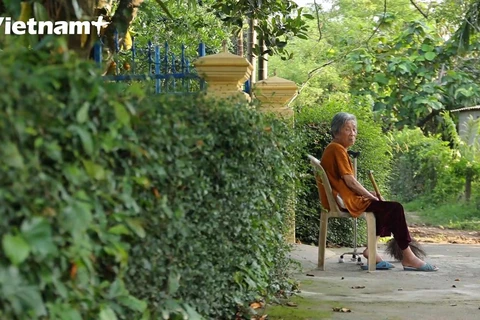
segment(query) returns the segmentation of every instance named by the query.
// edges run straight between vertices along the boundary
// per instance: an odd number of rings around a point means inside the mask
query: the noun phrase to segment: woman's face
[[[335,136],[335,141],[341,144],[346,148],[350,147],[351,146],[355,143],[357,132],[356,124],[354,120],[351,120],[346,122],[340,130]]]

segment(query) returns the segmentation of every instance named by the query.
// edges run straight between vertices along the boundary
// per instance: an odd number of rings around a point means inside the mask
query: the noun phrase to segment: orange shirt
[[[346,208],[353,217],[359,217],[371,203],[371,199],[366,199],[358,195],[348,187],[342,177],[346,175],[354,175],[354,170],[353,165],[348,155],[347,150],[344,146],[335,142],[331,142],[324,150],[321,160],[321,164],[327,175],[333,191],[333,195],[336,200],[337,193],[342,198]],[[321,201],[323,206],[327,209],[329,209],[327,197],[323,186],[321,189]]]

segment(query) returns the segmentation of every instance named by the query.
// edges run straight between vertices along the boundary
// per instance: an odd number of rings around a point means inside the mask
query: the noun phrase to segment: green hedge
[[[286,248],[282,241],[284,209],[293,176],[288,164],[289,155],[288,144],[291,132],[285,124],[263,116],[254,110],[247,110],[244,105],[226,106],[214,101],[181,100],[175,99],[171,101],[160,101],[147,109],[141,108],[141,116],[136,124],[140,147],[148,154],[148,163],[133,163],[132,165],[142,167],[149,186],[144,194],[138,194],[137,199],[144,199],[142,206],[148,210],[147,236],[136,244],[132,251],[132,263],[128,272],[131,291],[161,309],[177,308],[176,300],[185,302],[196,307],[199,312],[211,319],[226,319],[235,314],[239,306],[245,306],[245,301],[253,301],[259,296],[266,296],[279,290],[284,277],[277,274],[285,271],[277,264],[285,263]],[[159,193],[158,199],[149,198],[150,188],[156,188]],[[158,288],[169,288],[163,292]]]
[[[131,186],[132,176],[129,165],[124,159],[123,152],[139,152],[133,139],[135,135],[129,126],[131,102],[142,98],[130,90],[114,85],[104,85],[93,65],[63,56],[12,47],[1,52],[0,85],[3,89],[0,95],[0,214],[0,229],[2,248],[0,255],[0,319],[37,319],[42,316],[51,319],[112,319],[114,313],[120,314],[130,308],[140,314],[147,305],[128,294],[122,279],[127,269],[129,245],[121,234],[140,229],[136,220],[140,212],[139,204],[132,197]]]
[[[373,170],[375,179],[386,199],[388,195],[387,182],[390,170],[391,162],[390,145],[386,137],[381,131],[381,126],[373,120],[373,115],[368,101],[346,99],[344,98],[329,102],[317,107],[309,107],[301,109],[296,116],[296,127],[300,138],[303,142],[301,154],[311,154],[320,159],[325,148],[331,140],[330,127],[331,120],[335,114],[342,111],[352,113],[357,117],[358,127],[358,135],[356,144],[349,149],[362,152],[357,161],[359,181],[370,190],[374,191],[367,174],[369,170]],[[296,229],[297,235],[301,242],[318,244],[318,229],[321,207],[311,165],[305,155],[297,168],[301,181],[297,189]],[[343,219],[330,219],[327,241],[335,244],[349,246],[353,246],[353,220]],[[359,220],[359,243],[365,242],[366,238],[364,220]]]
[[[45,54],[11,47],[1,53],[0,85],[5,89],[0,96],[0,128],[2,148],[0,152],[0,231],[3,250],[0,254],[0,318],[15,319],[127,319],[190,318],[227,319],[248,314],[248,303],[289,289],[292,284],[287,273],[289,269],[288,248],[284,241],[286,204],[294,177],[292,162],[293,133],[286,124],[238,104],[183,97],[174,98],[148,97],[136,85],[103,84],[94,65],[61,55]]]

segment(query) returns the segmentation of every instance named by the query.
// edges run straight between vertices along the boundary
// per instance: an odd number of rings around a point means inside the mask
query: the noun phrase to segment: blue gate
[[[154,45],[150,40],[145,47],[137,47],[134,36],[132,39],[131,49],[122,51],[121,52],[118,39],[118,33],[114,33],[114,50],[113,59],[107,67],[107,74],[103,76],[106,81],[141,81],[147,83],[153,80],[153,89],[156,94],[165,92],[182,94],[194,92],[203,91],[205,87],[205,83],[197,74],[191,64],[191,59],[186,58],[185,49],[185,45],[182,45],[180,55],[176,56],[170,49],[168,43],[163,44],[163,49],[158,45]],[[102,61],[103,43],[100,41],[94,45],[94,60],[102,67]],[[205,44],[199,43],[197,52],[199,57],[205,56]]]

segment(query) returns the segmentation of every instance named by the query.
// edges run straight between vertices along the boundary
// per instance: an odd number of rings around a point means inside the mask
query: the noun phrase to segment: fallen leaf
[[[285,304],[288,306],[292,307],[296,307],[299,305],[295,304],[297,303],[291,302],[290,301]]]
[[[70,271],[70,277],[73,281],[75,279],[78,271],[78,267],[76,263],[72,263]]]
[[[258,302],[253,302],[255,303],[250,304],[250,306],[252,309],[256,309],[264,307],[263,306],[262,304]]]
[[[456,281],[460,281],[460,279],[456,278],[458,279],[453,280]]]
[[[334,312],[340,312],[344,313],[353,312],[350,309],[342,307],[343,308],[337,307],[333,307],[335,308],[332,308]]]
[[[56,212],[53,208],[49,207],[47,207],[43,210],[42,214],[49,217],[53,217],[56,216]]]
[[[355,289],[362,289],[366,287],[364,286],[353,286],[350,288]]]

